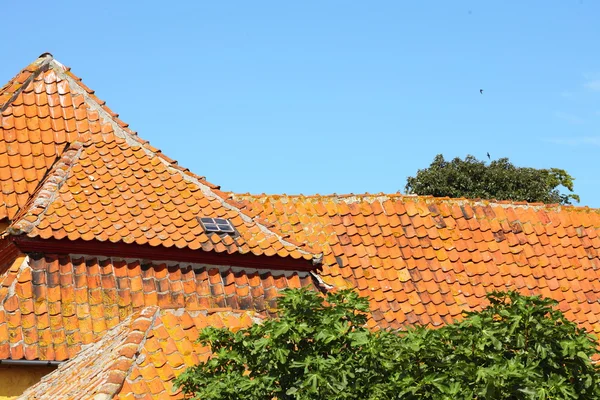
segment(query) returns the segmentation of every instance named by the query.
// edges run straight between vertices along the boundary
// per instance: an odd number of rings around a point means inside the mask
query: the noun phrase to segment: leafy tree
[[[438,154],[428,168],[418,170],[415,177],[408,177],[405,189],[406,193],[442,197],[461,197],[550,203],[571,204],[571,199],[579,202],[580,198],[575,194],[561,194],[559,188],[563,187],[572,192],[574,179],[564,170],[555,168],[543,169],[516,167],[505,158],[492,161],[488,164],[469,155],[463,160],[457,157],[450,161],[446,161],[442,155]]]
[[[424,380],[417,381],[414,386],[418,396],[406,398],[460,399],[598,399],[600,395],[599,381],[600,371],[590,361],[592,356],[597,353],[597,344],[594,338],[565,318],[561,312],[552,307],[557,304],[554,300],[523,296],[515,292],[502,293],[496,292],[488,295],[489,306],[479,312],[466,313],[464,320],[433,331],[419,330],[421,340],[430,342],[414,353],[420,362],[417,371],[428,376],[433,383],[435,378],[438,383],[419,395]]]
[[[176,379],[176,384],[195,399],[240,399],[257,400],[286,399],[550,399],[600,399],[599,371],[589,360],[597,351],[594,339],[565,318],[552,300],[521,296],[515,292],[490,294],[488,307],[479,312],[466,313],[464,321],[433,330],[418,326],[405,331],[371,331],[365,328],[368,306],[367,300],[350,291],[330,293],[323,297],[311,290],[288,290],[279,301],[279,316],[236,332],[209,327],[202,331],[199,340],[212,348],[214,356],[206,362],[189,369]]]

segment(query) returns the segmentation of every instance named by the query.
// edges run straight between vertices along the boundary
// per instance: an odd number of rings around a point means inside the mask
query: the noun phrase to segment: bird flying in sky
[[[490,154],[491,153],[487,152],[487,156],[490,161],[491,159]]]
[[[483,89],[480,89],[480,94],[483,94]]]

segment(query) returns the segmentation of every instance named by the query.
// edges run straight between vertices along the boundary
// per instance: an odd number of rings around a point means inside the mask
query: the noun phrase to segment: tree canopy
[[[488,294],[489,306],[478,312],[466,313],[464,320],[438,329],[415,327],[403,331],[380,330],[372,331],[366,328],[368,302],[351,291],[341,291],[323,296],[306,289],[287,290],[279,301],[279,316],[236,332],[223,328],[205,328],[198,339],[211,348],[214,356],[207,361],[189,369],[177,378],[175,383],[195,399],[238,399],[257,400],[286,399],[448,399],[600,399],[599,371],[590,360],[597,350],[594,338],[565,318],[552,300],[522,296],[515,292]]]
[[[428,168],[418,170],[416,176],[407,178],[405,189],[408,194],[429,195],[440,197],[461,197],[566,204],[571,204],[571,200],[580,201],[579,196],[575,194],[561,194],[561,187],[573,192],[574,179],[565,170],[556,168],[544,169],[517,167],[506,158],[491,161],[489,165],[469,154],[464,160],[457,157],[450,161],[446,161],[442,155],[438,154]]]

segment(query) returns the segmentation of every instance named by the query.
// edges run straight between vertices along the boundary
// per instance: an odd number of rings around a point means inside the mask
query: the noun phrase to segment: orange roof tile
[[[12,221],[9,231],[13,236],[25,233],[30,237],[134,244],[220,253],[286,257],[294,259],[318,262],[318,255],[306,246],[294,243],[246,215],[224,197],[217,186],[183,168],[141,139],[87,87],[64,66],[47,53],[30,65],[0,91],[0,186],[0,219],[7,218]],[[228,217],[239,233],[237,238],[204,233],[198,217]]]
[[[398,327],[405,324],[423,323],[436,325],[460,317],[462,312],[479,308],[484,305],[486,291],[511,289],[553,297],[587,330],[600,334],[600,315],[596,314],[600,298],[600,243],[597,239],[600,228],[600,211],[587,208],[545,205],[519,205],[509,203],[396,195],[294,196],[231,194],[247,214],[262,217],[284,233],[321,249],[324,253],[321,276],[325,283],[337,287],[354,287],[370,298],[373,315],[372,325]],[[393,318],[385,318],[389,309],[398,310]],[[291,225],[286,222],[293,217],[304,221]]]
[[[266,315],[272,314],[279,291],[288,287],[312,286],[312,278],[308,272],[266,271],[194,264],[168,264],[137,260],[127,260],[86,256],[64,256],[32,254],[20,257],[0,275],[0,359],[54,360],[61,361],[74,357],[87,345],[102,337],[110,330],[144,307],[157,306],[163,309],[185,308],[190,311],[195,311],[219,308],[223,310],[248,310]]]
[[[234,329],[246,327],[261,319],[251,312],[228,312],[208,310],[203,311],[171,310],[162,310],[154,305],[138,311],[110,330],[99,340],[81,350],[76,356],[45,377],[41,381],[24,392],[20,399],[96,399],[134,399],[142,397],[180,399],[184,397],[180,391],[174,390],[172,380],[187,368],[207,359],[210,351],[196,342],[199,330],[207,326],[223,326]]]
[[[400,327],[411,323],[439,326],[485,305],[485,294],[492,290],[515,289],[556,299],[562,312],[588,330],[600,334],[600,211],[582,208],[395,195],[304,196],[230,195],[182,167],[139,138],[69,70],[46,53],[0,89],[0,228],[9,226],[0,242],[0,359],[71,360],[26,393],[26,398],[84,398],[91,395],[108,398],[171,397],[171,380],[186,367],[206,358],[207,352],[192,341],[203,326],[247,326],[255,314],[272,315],[279,291],[287,287],[354,288],[369,299],[372,313],[369,327]],[[204,216],[229,218],[240,237],[206,235],[197,219]],[[320,273],[308,272],[320,261],[320,252],[324,253]]]

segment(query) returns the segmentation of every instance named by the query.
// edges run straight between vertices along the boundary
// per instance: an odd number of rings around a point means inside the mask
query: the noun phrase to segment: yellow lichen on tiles
[[[232,195],[233,199],[252,213],[275,223],[275,228],[297,240],[307,240],[304,231],[327,232],[318,236],[324,255],[321,277],[326,283],[335,287],[345,287],[339,276],[345,277],[362,295],[371,298],[373,325],[399,327],[408,323],[425,323],[437,326],[443,321],[460,318],[462,312],[477,309],[485,304],[484,296],[487,291],[514,289],[527,294],[536,293],[552,297],[581,325],[592,331],[598,330],[598,318],[590,325],[588,315],[600,315],[600,286],[594,284],[600,277],[589,265],[591,259],[600,266],[600,212],[576,207],[562,208],[540,205],[523,205],[398,195],[365,195],[351,197],[331,196],[304,196]],[[567,276],[547,290],[539,276],[555,276]],[[289,219],[302,220],[302,229],[298,230],[288,224]],[[323,209],[320,214],[308,214],[309,206]],[[402,310],[393,319],[388,312],[389,308]],[[434,303],[432,295],[440,295]]]

